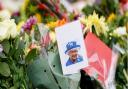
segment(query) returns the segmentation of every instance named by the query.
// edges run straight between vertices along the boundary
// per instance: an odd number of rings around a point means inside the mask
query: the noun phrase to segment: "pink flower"
[[[51,40],[48,32],[46,35],[42,37],[42,41],[41,44],[44,48],[44,46],[48,46]]]

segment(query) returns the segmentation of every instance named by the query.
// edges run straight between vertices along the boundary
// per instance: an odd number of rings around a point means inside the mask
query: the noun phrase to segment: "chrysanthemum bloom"
[[[86,19],[80,19],[81,22],[85,25],[86,25],[85,29],[83,30],[86,31],[89,29],[91,32],[92,30],[92,26],[94,26],[96,31],[96,34],[99,35],[102,33],[102,34],[106,35],[107,32],[105,32],[109,30],[109,29],[105,21],[105,18],[103,17],[98,17],[98,13],[97,15],[94,11],[93,15],[89,15]]]

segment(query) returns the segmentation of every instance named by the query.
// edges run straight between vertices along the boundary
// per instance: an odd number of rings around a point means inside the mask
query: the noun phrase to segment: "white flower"
[[[3,8],[7,9],[12,12],[16,12],[20,10],[20,8],[24,1],[27,1],[25,0],[0,0],[0,1],[2,4]],[[26,0],[28,1],[30,0]]]
[[[5,39],[9,39],[11,36],[11,38],[15,38],[18,34],[18,30],[16,29],[16,25],[13,19],[9,20],[5,20],[1,22],[0,23],[0,41],[3,41]]]
[[[120,35],[124,35],[127,34],[126,29],[126,27],[118,27],[115,31],[114,29],[114,33],[118,34],[120,37]]]
[[[10,28],[9,31],[10,29],[10,34],[11,38],[15,38],[19,33],[17,29],[16,25],[13,19],[12,19],[8,22],[10,22],[9,25],[10,23]]]
[[[1,11],[0,12],[0,41],[3,41],[5,39],[9,39],[11,36],[11,38],[15,38],[18,34],[19,33],[17,29],[16,25],[13,19],[9,19],[11,18],[11,15],[9,11],[7,10],[3,10]]]
[[[11,15],[9,11],[7,10],[3,10],[1,11],[0,12],[0,20],[3,20],[1,21],[6,20],[11,18]]]
[[[8,31],[9,27],[7,24],[8,23],[2,22],[0,22],[0,41],[2,41],[7,38],[9,38],[9,29]]]

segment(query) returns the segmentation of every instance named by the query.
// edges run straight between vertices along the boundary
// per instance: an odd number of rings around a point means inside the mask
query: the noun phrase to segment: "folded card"
[[[81,23],[79,21],[75,21],[70,23],[69,23],[62,26],[58,27],[55,29],[57,42],[60,55],[61,63],[64,76],[65,75],[69,74],[78,73],[80,69],[81,69],[87,66],[88,64],[87,57],[85,56],[86,52],[86,50],[83,37]]]
[[[107,78],[110,71],[110,69],[112,61],[112,50],[104,43],[97,37],[92,33],[89,32],[86,37],[85,39],[85,43],[86,47],[88,60],[89,62],[89,66],[83,69],[91,76],[98,77],[96,78],[103,83]],[[92,70],[95,70],[95,75],[96,75],[98,76],[94,76],[94,73],[92,73]]]

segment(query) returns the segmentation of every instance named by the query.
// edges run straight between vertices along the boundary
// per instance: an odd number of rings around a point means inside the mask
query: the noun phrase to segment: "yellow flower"
[[[84,23],[86,24],[86,28],[83,30],[87,31],[85,30],[90,29],[92,32],[92,26],[94,26],[97,34],[99,37],[100,33],[103,33],[105,35],[106,35],[106,31],[108,31],[109,30],[107,24],[105,22],[105,18],[104,17],[100,17],[100,18],[97,16],[99,15],[94,12],[93,15],[90,15],[86,18],[88,19],[85,19]]]
[[[28,4],[30,0],[24,0],[23,5],[22,3],[21,10],[24,11],[26,10],[24,9],[26,9]]]
[[[42,18],[40,14],[38,13],[35,14],[35,15],[37,19],[37,22],[40,23],[42,22]]]
[[[107,19],[107,22],[111,22],[116,19],[116,15],[113,13],[111,13]]]
[[[22,22],[19,22],[17,26],[17,30],[20,31],[22,26],[23,26],[25,22],[24,21],[20,21]]]
[[[50,33],[49,34],[52,41],[54,43],[56,40],[55,32],[54,31],[50,31]]]
[[[55,28],[57,26],[57,22],[50,22],[47,24],[45,25],[48,26],[50,28]]]
[[[86,25],[86,21],[85,18],[79,18],[80,22],[85,25]]]

